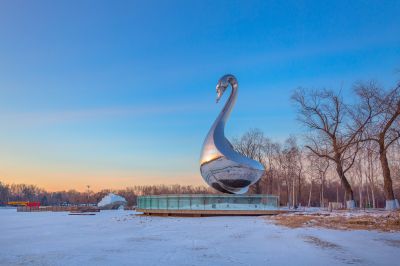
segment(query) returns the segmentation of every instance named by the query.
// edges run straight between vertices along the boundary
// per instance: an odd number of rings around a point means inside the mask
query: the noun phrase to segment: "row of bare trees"
[[[74,205],[83,204],[95,204],[101,200],[106,195],[111,192],[115,193],[124,197],[128,201],[128,205],[132,206],[136,205],[137,196],[144,195],[177,194],[205,194],[216,193],[211,189],[206,187],[200,186],[163,185],[152,185],[128,187],[124,189],[114,190],[105,189],[97,192],[90,191],[82,192],[74,190],[51,192],[49,192],[34,185],[18,184],[5,184],[0,181],[0,205],[4,205],[11,201],[39,201],[43,205],[55,205],[70,204]]]
[[[398,208],[394,190],[394,181],[399,183],[400,125],[400,82],[394,88],[387,90],[381,88],[374,82],[357,84],[347,98],[342,96],[342,92],[336,92],[332,90],[309,90],[301,88],[296,90],[292,95],[292,99],[297,109],[298,119],[306,131],[304,142],[304,146],[299,146],[295,137],[291,137],[282,144],[274,143],[259,130],[251,130],[238,139],[234,140],[233,145],[237,151],[247,156],[260,161],[266,166],[266,172],[261,181],[254,185],[253,191],[257,193],[265,192],[279,194],[290,205],[305,204],[310,205],[314,203],[312,195],[317,186],[319,187],[319,205],[323,206],[325,201],[339,201],[341,192],[348,208],[355,207],[356,193],[359,206],[377,206],[377,199],[382,200],[383,193],[386,209],[393,209]]]
[[[329,159],[317,155],[305,146],[301,146],[295,137],[290,137],[282,143],[272,141],[259,130],[252,129],[239,138],[233,140],[233,146],[240,152],[255,159],[259,158],[266,168],[264,176],[250,188],[250,193],[265,193],[279,195],[281,205],[296,206],[316,206],[327,207],[328,202],[346,202],[348,198],[348,193],[337,172],[336,165]],[[357,151],[357,155],[351,168],[345,173],[346,179],[353,192],[353,199],[360,208],[369,208],[385,207],[386,202],[385,198],[382,171],[380,167],[379,154],[371,146],[365,145]],[[395,195],[400,195],[400,143],[396,142],[390,150],[390,159],[389,164],[393,174],[393,190]]]

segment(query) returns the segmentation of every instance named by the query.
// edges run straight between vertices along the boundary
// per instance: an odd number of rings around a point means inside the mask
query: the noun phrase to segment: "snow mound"
[[[115,194],[111,193],[110,193],[104,197],[103,198],[97,205],[101,208],[104,209],[118,209],[118,208],[127,204],[127,202],[125,198]]]

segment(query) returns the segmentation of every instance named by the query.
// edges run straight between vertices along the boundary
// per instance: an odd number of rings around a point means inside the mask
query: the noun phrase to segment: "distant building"
[[[123,208],[127,203],[126,199],[125,198],[118,195],[112,194],[114,193],[110,193],[104,197],[103,198],[97,205],[100,209],[108,210],[112,209],[116,209]]]

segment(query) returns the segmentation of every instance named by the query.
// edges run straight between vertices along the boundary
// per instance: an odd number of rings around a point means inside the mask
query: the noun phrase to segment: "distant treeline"
[[[105,189],[98,192],[89,191],[85,192],[81,192],[74,190],[51,192],[45,190],[34,185],[18,184],[5,184],[0,181],[0,205],[4,205],[10,201],[39,201],[43,205],[82,204],[96,204],[106,195],[111,192],[125,197],[130,207],[136,205],[136,200],[137,196],[144,195],[175,194],[195,194],[216,193],[207,187],[199,186],[166,185],[153,185],[128,187],[124,189],[114,190]]]

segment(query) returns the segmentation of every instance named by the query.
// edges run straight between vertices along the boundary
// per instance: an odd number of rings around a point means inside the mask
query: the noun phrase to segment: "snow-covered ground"
[[[344,231],[315,228],[305,228],[291,229],[275,225],[264,217],[219,217],[197,218],[147,217],[137,215],[132,211],[102,211],[93,216],[72,216],[64,212],[16,213],[16,209],[0,209],[0,265],[168,265],[329,265],[355,264],[364,265],[398,265],[400,250],[400,233],[382,233],[374,231]]]

